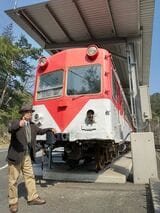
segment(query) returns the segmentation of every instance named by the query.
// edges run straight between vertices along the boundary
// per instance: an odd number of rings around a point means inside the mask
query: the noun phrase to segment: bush
[[[1,109],[0,110],[0,144],[8,143],[10,139],[10,134],[8,132],[8,125],[10,121],[15,119],[16,117],[17,119],[18,114],[17,110],[13,108],[12,109],[12,110],[5,111]]]
[[[8,133],[8,129],[4,124],[0,124],[0,144],[10,143],[9,142],[10,138],[10,134]]]

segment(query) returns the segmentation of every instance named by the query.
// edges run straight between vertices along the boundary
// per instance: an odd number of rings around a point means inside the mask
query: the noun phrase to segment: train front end
[[[33,121],[41,128],[54,127],[56,130],[54,145],[51,147],[64,147],[63,159],[72,167],[78,164],[81,159],[88,160],[96,159],[96,168],[100,169],[105,166],[103,162],[108,162],[117,151],[115,141],[119,141],[119,133],[118,124],[114,124],[116,120],[112,116],[116,107],[112,101],[112,89],[111,78],[112,66],[110,53],[107,50],[99,49],[94,45],[87,48],[80,48],[65,50],[54,55],[48,58],[42,57],[40,58],[37,70],[33,106],[35,111],[33,115]],[[46,136],[38,136],[36,140],[46,141]],[[115,126],[117,126],[117,130],[115,131]]]

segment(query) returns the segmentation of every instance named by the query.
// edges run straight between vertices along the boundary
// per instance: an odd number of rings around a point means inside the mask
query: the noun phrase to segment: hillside
[[[155,140],[155,144],[156,144],[160,145],[160,93],[155,93],[150,97],[151,103],[152,115],[151,128],[154,133]]]

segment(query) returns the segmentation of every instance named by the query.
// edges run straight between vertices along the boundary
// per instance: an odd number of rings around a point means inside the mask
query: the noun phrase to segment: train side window
[[[41,75],[39,78],[39,83],[37,91],[37,98],[38,100],[43,99],[54,97],[60,96],[62,95],[63,81],[63,70],[58,70],[56,71]]]

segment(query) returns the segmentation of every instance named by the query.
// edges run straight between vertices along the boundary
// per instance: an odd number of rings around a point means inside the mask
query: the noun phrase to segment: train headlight
[[[42,122],[43,120],[43,115],[39,114],[40,113],[35,113],[34,115],[33,113],[33,118],[35,122],[37,122],[41,120]]]
[[[86,114],[86,122],[87,124],[91,124],[95,123],[94,116],[95,115],[94,110],[90,109],[89,109]]]
[[[38,63],[39,67],[43,70],[44,69],[48,66],[48,61],[46,57],[43,56],[39,58]]]
[[[89,59],[94,60],[95,60],[99,53],[98,48],[96,45],[90,45],[87,50],[87,55]]]
[[[38,113],[37,112],[34,116],[34,118],[36,121],[39,120],[40,117]]]
[[[42,126],[44,122],[43,115],[39,114],[41,113],[34,112],[33,116],[32,117],[32,121],[35,122],[36,125],[40,127],[41,126]]]

